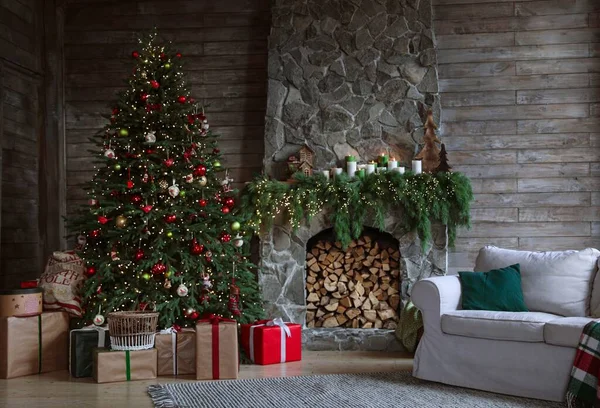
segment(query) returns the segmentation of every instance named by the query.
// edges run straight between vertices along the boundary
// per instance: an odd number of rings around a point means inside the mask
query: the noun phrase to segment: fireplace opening
[[[307,328],[332,328],[336,327],[359,328],[395,329],[398,323],[400,302],[399,241],[389,234],[369,227],[364,227],[362,235],[351,243],[345,250],[339,241],[335,241],[335,235],[332,229],[326,229],[312,237],[307,244],[306,273],[306,302],[307,306],[306,323]]]

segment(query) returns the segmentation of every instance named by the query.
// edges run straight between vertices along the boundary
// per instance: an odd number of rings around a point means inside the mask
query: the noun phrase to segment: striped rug
[[[150,386],[148,391],[156,408],[286,408],[307,407],[348,408],[352,407],[395,408],[465,408],[563,408],[564,404],[501,395],[423,381],[413,378],[410,372],[385,373],[343,374],[309,376],[180,383]]]

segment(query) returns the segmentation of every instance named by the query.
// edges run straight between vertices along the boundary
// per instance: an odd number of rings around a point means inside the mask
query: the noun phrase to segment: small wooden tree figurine
[[[423,172],[432,173],[436,171],[440,161],[440,150],[437,144],[441,141],[437,138],[436,131],[437,127],[434,122],[433,118],[433,114],[430,109],[427,113],[427,118],[424,127],[425,130],[423,139],[424,143],[424,147],[415,157],[415,159],[422,159],[422,168]]]
[[[439,164],[435,171],[436,173],[439,172],[450,172],[452,168],[449,164],[448,161],[447,152],[445,148],[445,144],[442,143],[440,152],[439,157]]]

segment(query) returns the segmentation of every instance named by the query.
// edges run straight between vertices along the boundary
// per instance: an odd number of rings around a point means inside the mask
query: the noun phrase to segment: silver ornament
[[[168,190],[169,195],[174,198],[178,196],[180,192],[180,191],[177,185],[173,185],[169,187]]]
[[[154,131],[149,131],[145,136],[145,141],[148,143],[155,143],[156,141],[156,136]]]

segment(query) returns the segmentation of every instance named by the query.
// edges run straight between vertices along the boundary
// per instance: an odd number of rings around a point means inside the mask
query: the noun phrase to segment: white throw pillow
[[[570,317],[590,315],[590,299],[592,287],[598,266],[600,251],[592,248],[581,250],[537,252],[512,250],[499,248],[492,246],[486,246],[479,251],[474,270],[483,272],[515,264],[520,264],[522,288],[525,303],[529,310],[550,313]],[[592,312],[600,306],[600,293],[596,303],[592,303]]]

